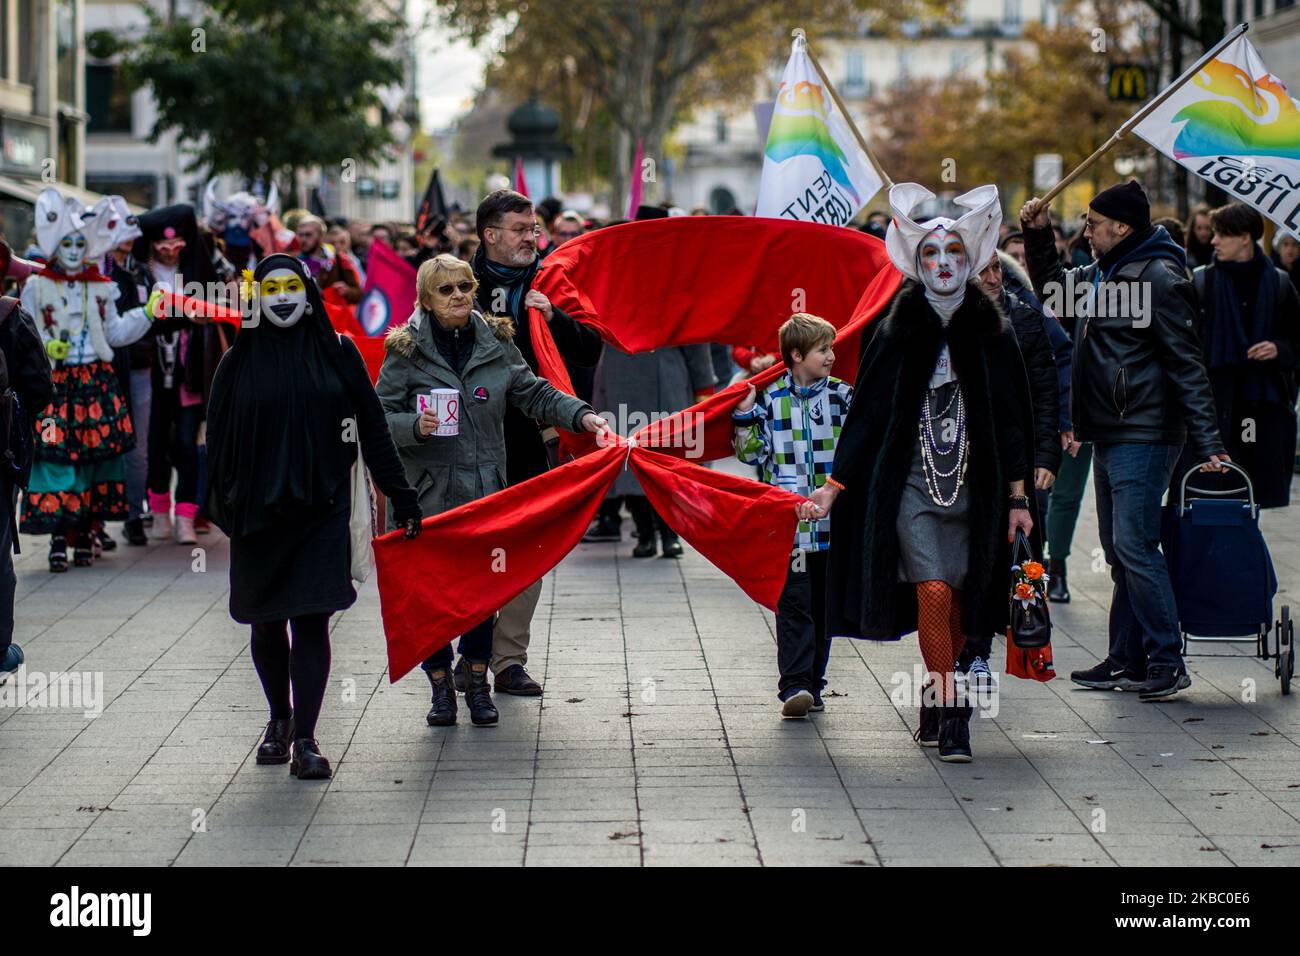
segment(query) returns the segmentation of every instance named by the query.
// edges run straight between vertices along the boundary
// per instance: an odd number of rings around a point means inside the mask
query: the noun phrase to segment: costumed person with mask
[[[26,534],[51,534],[49,565],[51,572],[67,571],[67,549],[72,546],[76,566],[90,566],[94,561],[96,539],[105,522],[127,519],[125,454],[138,440],[112,364],[115,348],[136,342],[149,330],[152,318],[146,305],[118,313],[119,288],[91,263],[108,248],[92,248],[82,205],[49,187],[37,196],[36,235],[49,264],[27,280],[22,293],[22,306],[35,321],[53,366],[54,400],[38,414],[34,468],[23,502],[21,529]]]
[[[132,546],[143,546],[148,543],[143,524],[148,462],[148,437],[152,394],[151,370],[155,360],[154,336],[147,334],[135,343],[116,350],[115,365],[123,396],[128,405],[137,435],[135,446],[127,453],[125,486],[128,503],[128,515],[123,527],[123,537]],[[104,197],[108,204],[105,208],[96,207],[104,218],[96,227],[109,229],[108,249],[101,271],[117,285],[119,290],[118,306],[121,311],[143,304],[148,300],[151,283],[147,268],[135,260],[133,250],[135,242],[142,234],[136,217],[121,196]],[[101,541],[105,550],[110,550],[109,541]]]
[[[231,540],[230,615],[237,622],[252,625],[251,654],[270,708],[270,718],[256,758],[258,764],[288,764],[298,779],[327,779],[332,772],[314,737],[328,679],[330,660],[329,615],[352,606],[357,596],[351,579],[350,482],[358,448],[375,483],[390,500],[396,520],[411,538],[420,533],[420,510],[415,493],[406,480],[381,407],[356,346],[332,330],[319,291],[305,266],[293,255],[276,254],[261,260],[251,283],[253,318],[240,332],[216,372],[208,413],[210,485],[205,509]]]
[[[172,540],[185,545],[197,543],[195,524],[201,498],[199,442],[208,382],[209,350],[223,353],[228,329],[223,323],[202,323],[178,314],[158,322],[154,336],[156,360],[152,369],[148,451],[147,487],[152,523],[149,536],[155,541]],[[197,298],[215,297],[223,286],[214,266],[210,248],[199,232],[193,206],[177,204],[148,212],[138,220],[143,236],[136,242],[136,258],[146,263],[150,288],[191,295],[196,283],[202,291]],[[173,499],[173,468],[176,476]]]
[[[959,697],[953,670],[969,635],[1006,631],[1011,544],[1018,529],[1030,534],[1034,526],[1032,408],[1024,364],[1010,322],[975,284],[974,263],[987,263],[994,254],[1001,218],[996,186],[982,186],[953,200],[967,211],[958,219],[938,218],[917,224],[911,211],[935,196],[918,184],[897,184],[889,192],[893,215],[885,242],[890,259],[906,278],[887,315],[868,326],[870,336],[827,484],[810,496],[815,508],[831,508],[831,543],[828,572],[827,634],[890,641],[917,630],[924,663],[934,682],[922,694],[917,740],[948,762],[971,761],[969,733],[970,704]]]

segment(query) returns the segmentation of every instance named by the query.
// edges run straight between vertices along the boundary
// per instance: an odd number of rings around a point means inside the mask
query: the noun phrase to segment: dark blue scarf
[[[1272,339],[1279,285],[1277,272],[1257,246],[1254,257],[1246,262],[1223,261],[1216,258],[1207,271],[1206,281],[1212,284],[1212,290],[1207,290],[1210,307],[1208,329],[1202,330],[1207,367],[1212,370],[1241,365],[1246,374],[1244,384],[1244,398],[1255,401],[1281,401],[1268,374],[1264,374],[1264,367],[1247,359],[1247,350],[1253,344]],[[1243,300],[1248,314],[1242,314]]]

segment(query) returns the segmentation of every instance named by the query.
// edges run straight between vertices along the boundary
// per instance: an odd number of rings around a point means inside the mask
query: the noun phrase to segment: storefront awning
[[[101,194],[59,181],[49,183],[0,174],[0,196],[7,196],[34,205],[38,194],[45,188],[52,186],[58,189],[62,194],[76,198],[86,206],[92,206],[101,198]],[[143,208],[129,203],[130,210],[137,215],[147,211]]]

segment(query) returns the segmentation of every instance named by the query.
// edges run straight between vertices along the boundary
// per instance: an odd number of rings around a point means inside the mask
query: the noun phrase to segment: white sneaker
[[[188,545],[197,544],[197,538],[193,518],[178,516],[175,520],[175,536],[177,544]]]
[[[156,514],[149,530],[149,539],[156,541],[163,541],[172,538],[173,534],[173,526],[170,514]]]

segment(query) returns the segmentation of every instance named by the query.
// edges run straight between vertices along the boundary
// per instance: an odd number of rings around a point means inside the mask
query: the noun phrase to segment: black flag
[[[448,220],[448,211],[438,169],[434,168],[422,200],[416,212],[415,221],[416,234],[438,231]]]
[[[314,215],[322,219],[327,219],[327,214],[325,206],[318,187],[312,187],[310,192],[309,203],[309,211]]]

